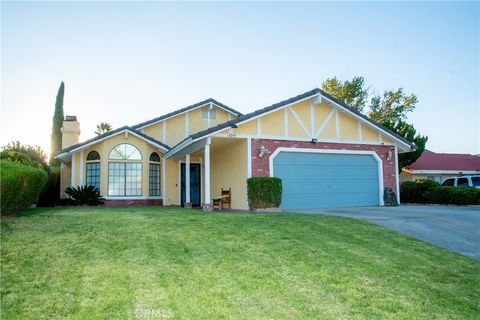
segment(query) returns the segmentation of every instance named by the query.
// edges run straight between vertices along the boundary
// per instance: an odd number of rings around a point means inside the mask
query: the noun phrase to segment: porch
[[[188,207],[201,207],[205,210],[212,210],[212,199],[220,196],[222,188],[231,190],[231,205],[233,209],[248,209],[247,198],[246,180],[249,175],[247,161],[249,150],[249,144],[247,138],[221,137],[207,137],[196,142],[167,158],[163,167],[163,199],[167,199],[165,205],[173,204]]]

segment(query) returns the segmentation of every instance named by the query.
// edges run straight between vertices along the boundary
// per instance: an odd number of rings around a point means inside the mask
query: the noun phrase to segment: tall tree
[[[363,77],[355,77],[350,81],[347,80],[342,82],[335,77],[326,80],[322,85],[322,89],[326,92],[343,101],[357,110],[362,112],[367,102],[368,96],[368,88],[365,87],[365,81]]]
[[[407,123],[407,115],[415,109],[418,102],[418,97],[414,94],[407,95],[402,87],[396,90],[388,90],[384,91],[383,95],[370,95],[369,90],[366,86],[365,81],[363,77],[355,77],[350,81],[339,81],[336,77],[328,79],[322,83],[322,89],[326,92],[341,100],[362,112],[367,109],[366,113],[368,117],[386,127],[417,146],[417,151],[399,155],[399,170],[408,165],[416,161],[424,151],[428,137],[418,134],[413,125]]]
[[[64,91],[64,82],[62,81],[58,90],[56,98],[55,107],[52,124],[51,144],[50,157],[49,161],[50,165],[59,165],[59,161],[54,159],[55,152],[61,149],[62,141],[62,137],[61,128],[63,123],[64,113],[63,109]]]
[[[112,126],[108,123],[106,122],[102,122],[96,126],[96,129],[98,129],[94,132],[97,136],[108,132],[112,130]]]

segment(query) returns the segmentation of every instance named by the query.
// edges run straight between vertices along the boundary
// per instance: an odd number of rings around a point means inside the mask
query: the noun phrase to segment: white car
[[[480,188],[480,175],[468,175],[464,176],[459,176],[450,178],[446,180],[442,183],[442,186],[466,187],[473,187]]]

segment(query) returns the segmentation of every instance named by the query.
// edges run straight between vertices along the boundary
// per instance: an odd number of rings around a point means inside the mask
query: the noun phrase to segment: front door
[[[200,190],[201,183],[200,164],[190,163],[190,199],[193,206],[201,206],[201,194]],[[186,196],[186,175],[185,170],[186,166],[183,162],[181,165],[181,206],[183,207],[185,202]]]

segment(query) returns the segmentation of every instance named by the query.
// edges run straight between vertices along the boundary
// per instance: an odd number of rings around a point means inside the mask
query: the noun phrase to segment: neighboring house
[[[75,117],[66,117],[63,128],[63,148],[55,157],[62,160],[61,187],[92,184],[98,187],[110,205],[135,203],[211,207],[212,198],[219,195],[222,188],[231,188],[233,209],[248,209],[246,179],[253,176],[275,176],[283,179],[283,208],[296,208],[383,205],[384,188],[389,187],[399,195],[397,154],[412,151],[415,146],[347,105],[318,89],[308,92],[245,115],[213,99],[208,99],[177,111],[130,127],[126,126],[78,144],[80,129]]]
[[[401,182],[407,181],[424,180],[426,179],[435,181],[441,183],[447,179],[454,176],[463,175],[480,174],[480,155],[441,153],[437,153],[425,150],[416,162],[402,169],[400,177]]]

